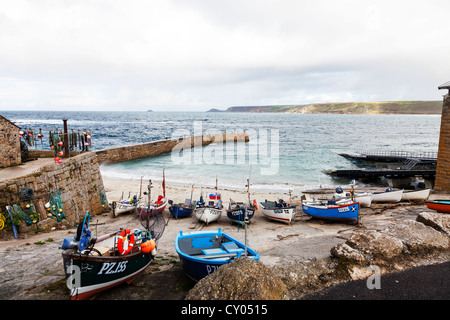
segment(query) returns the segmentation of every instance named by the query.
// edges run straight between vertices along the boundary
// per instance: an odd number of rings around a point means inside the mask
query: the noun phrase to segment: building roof
[[[1,115],[0,114],[0,119],[3,119],[13,125],[20,129],[20,127],[15,124]]]
[[[447,82],[443,84],[438,87],[439,91],[441,89],[449,89],[450,91],[450,81]]]

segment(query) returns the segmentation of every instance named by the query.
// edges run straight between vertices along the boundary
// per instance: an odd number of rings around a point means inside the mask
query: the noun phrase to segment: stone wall
[[[245,133],[233,133],[231,134],[208,135],[188,137],[177,139],[163,140],[140,144],[107,149],[96,151],[99,163],[113,163],[127,161],[142,158],[154,156],[170,152],[176,148],[188,149],[197,145],[207,145],[214,142],[223,141],[249,141],[249,136]]]
[[[2,116],[0,114],[0,167],[7,167],[17,165],[21,163],[21,154],[19,132],[19,127],[18,127]]]
[[[442,113],[440,135],[438,157],[436,170],[436,174],[435,185],[434,190],[443,191],[450,191],[450,92],[444,98]]]
[[[40,216],[40,224],[44,225],[49,223],[56,222],[56,218],[48,215],[45,205],[49,200],[51,192],[61,192],[61,198],[63,205],[63,212],[69,223],[78,223],[84,216],[88,209],[92,215],[98,214],[108,209],[107,201],[103,208],[101,193],[105,194],[103,182],[99,168],[97,157],[94,152],[88,152],[63,161],[61,164],[56,163],[51,165],[44,166],[31,174],[24,176],[8,180],[0,181],[0,211],[5,212],[4,210],[6,205],[18,204],[24,211],[26,204],[32,203],[35,207]],[[20,200],[19,193],[22,188],[32,188],[34,197],[30,200]],[[24,222],[20,227],[25,227]]]

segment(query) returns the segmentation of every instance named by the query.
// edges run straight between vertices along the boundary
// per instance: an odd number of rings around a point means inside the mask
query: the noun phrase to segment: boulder
[[[444,250],[449,249],[450,242],[447,236],[431,227],[424,225],[423,223],[412,220],[406,220],[401,223],[390,226],[382,232],[394,237],[400,239],[406,246],[411,253],[420,254],[425,254],[437,250]]]
[[[354,263],[359,264],[364,263],[365,259],[366,261],[364,254],[360,251],[349,246],[348,244],[344,243],[340,243],[332,248],[330,252],[332,256],[336,258],[340,261],[344,261],[350,263]]]
[[[418,214],[416,221],[420,222],[435,229],[436,230],[441,232],[447,235],[448,236],[450,236],[450,215],[436,212],[423,212]]]
[[[214,272],[201,280],[191,289],[186,297],[186,300],[281,300],[285,298],[287,294],[286,285],[271,270],[258,261],[244,257],[240,257],[231,262],[220,267]]]
[[[354,233],[350,236],[346,242],[346,244],[353,248],[358,250],[372,258],[376,259],[380,259],[387,260],[391,259],[402,253],[403,249],[403,245],[402,241],[397,238],[381,232],[373,230],[362,230]]]

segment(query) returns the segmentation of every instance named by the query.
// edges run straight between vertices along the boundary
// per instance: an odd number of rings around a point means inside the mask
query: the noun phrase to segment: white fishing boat
[[[423,190],[410,190],[412,191],[407,190],[403,191],[402,197],[401,200],[404,201],[423,201],[427,200],[430,194],[431,190],[432,189],[425,189]]]
[[[286,203],[281,199],[278,201],[270,201],[260,202],[260,209],[263,215],[272,220],[279,221],[290,224],[294,220],[296,212],[296,206]]]
[[[202,196],[200,197],[200,201],[198,201],[195,210],[194,208],[194,213],[197,219],[204,222],[208,225],[210,222],[217,221],[220,217],[222,213],[223,206],[221,198],[221,195],[217,193],[213,194],[209,194],[209,198],[207,203],[205,203]]]
[[[210,222],[217,221],[220,217],[222,213],[223,205],[221,198],[221,194],[217,190],[217,176],[216,179],[216,184],[215,193],[210,193],[206,204],[203,198],[203,196],[201,193],[200,199],[197,203],[194,212],[195,217],[200,221],[203,221],[207,226]]]
[[[136,210],[140,204],[140,201],[138,200],[136,195],[131,198],[126,200],[113,201],[109,202],[109,205],[112,209],[113,217],[117,217],[118,215],[123,213],[132,212]]]
[[[376,202],[381,203],[381,202],[386,203],[396,203],[401,201],[403,192],[403,189],[399,190],[393,191],[389,188],[385,190],[387,191],[381,192],[373,192],[372,195],[372,202]]]
[[[372,199],[372,193],[368,192],[356,192],[358,193],[354,193],[354,201],[359,202],[361,207],[371,207]],[[351,195],[352,189],[348,192],[343,192],[343,190],[339,187],[334,191],[336,191],[333,195],[334,199],[338,200],[345,199],[351,199]]]

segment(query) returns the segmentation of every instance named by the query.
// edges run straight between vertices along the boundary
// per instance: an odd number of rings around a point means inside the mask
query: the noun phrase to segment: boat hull
[[[450,213],[450,200],[435,200],[431,201],[426,201],[426,204],[428,208],[436,211],[440,213]]]
[[[217,221],[220,217],[222,213],[222,209],[214,208],[216,207],[199,207],[194,210],[196,218],[208,224],[211,222]]]
[[[144,271],[153,259],[152,253],[144,253],[140,251],[126,255],[108,256],[87,256],[79,253],[72,249],[67,249],[62,252],[65,273],[67,280],[67,285],[70,290],[70,296],[72,300],[82,300],[90,298],[93,295],[125,282],[130,283],[140,273]]]
[[[245,256],[245,245],[239,241],[224,233],[219,229],[217,230],[196,231],[185,233],[181,231],[176,237],[175,242],[175,247],[180,259],[181,264],[184,271],[193,281],[198,281],[217,270],[221,266],[230,262],[234,259],[241,256]],[[258,253],[249,247],[247,247],[247,256],[258,261],[260,257]],[[215,254],[219,251],[224,253]],[[231,248],[229,247],[231,243]]]
[[[247,218],[249,222],[253,217],[255,213],[256,209],[257,208],[251,207],[249,207],[245,209],[234,208],[236,209],[227,210],[227,217],[233,222],[244,225],[246,219]]]
[[[139,204],[131,204],[114,201],[109,205],[112,207],[113,213],[113,217],[117,217],[120,214],[134,211],[137,209],[138,205]]]
[[[303,203],[302,208],[303,212],[313,217],[324,220],[336,221],[354,224],[358,224],[359,206],[358,202],[353,203],[340,205],[334,205],[308,204]]]
[[[402,201],[423,201],[427,200],[430,194],[431,190],[432,189],[424,189],[426,190],[410,191],[404,191],[402,195]]]
[[[176,205],[174,205],[169,207],[169,211],[171,215],[175,218],[181,218],[191,216],[194,210],[194,207],[187,207]]]
[[[372,202],[383,203],[395,203],[400,202],[402,198],[403,190],[396,190],[398,191],[382,192],[378,193],[376,192],[372,193]]]
[[[261,208],[260,209],[263,215],[267,217],[269,219],[282,222],[289,224],[291,223],[295,216],[296,212],[296,206],[280,207],[273,206],[273,203],[267,202],[261,202],[260,204]]]

